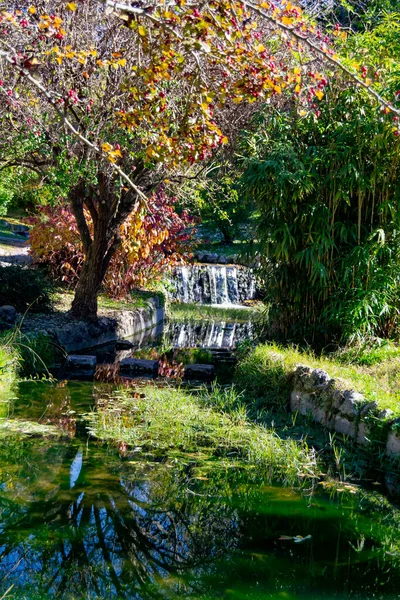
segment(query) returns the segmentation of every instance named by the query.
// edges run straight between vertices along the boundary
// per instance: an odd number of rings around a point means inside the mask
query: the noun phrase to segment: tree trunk
[[[88,251],[79,279],[75,292],[75,296],[72,304],[71,311],[74,317],[93,318],[97,317],[98,303],[98,296],[101,286],[105,270],[104,266],[104,262],[107,250],[107,243],[100,244],[95,239]]]
[[[72,316],[77,317],[94,319],[97,317],[98,303],[98,297],[104,277],[108,268],[110,261],[116,250],[119,244],[119,235],[108,232],[108,235],[99,235],[95,228],[94,238],[86,254],[85,262],[83,266],[75,292],[75,296],[71,308]]]

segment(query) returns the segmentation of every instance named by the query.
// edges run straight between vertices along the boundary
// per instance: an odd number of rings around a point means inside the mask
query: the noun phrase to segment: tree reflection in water
[[[236,511],[227,503],[217,503],[208,496],[197,496],[187,491],[187,476],[179,469],[141,463],[128,464],[104,450],[79,446],[75,443],[50,446],[28,443],[16,443],[0,449],[3,465],[0,504],[1,521],[0,540],[0,577],[4,590],[12,583],[18,588],[29,590],[32,599],[32,586],[38,597],[52,596],[78,598],[82,597],[159,598],[162,588],[171,596],[199,594],[195,581],[201,579],[199,569],[204,573],[221,553],[228,551],[236,545],[239,534]],[[186,571],[190,571],[190,578],[181,579]]]
[[[116,451],[87,442],[83,426],[73,416],[97,394],[93,386],[78,384],[39,387],[24,387],[30,403],[15,403],[13,416],[21,415],[60,425],[71,435],[77,431],[77,438],[61,441],[11,437],[0,441],[0,597],[13,585],[7,599],[133,599],[138,600],[188,598],[207,600],[223,598],[261,600],[269,598],[334,599],[397,599],[400,586],[400,542],[396,533],[400,515],[366,513],[348,500],[340,503],[314,498],[313,505],[293,492],[260,480],[257,469],[232,467],[222,460],[192,455],[162,463],[135,460],[135,454],[121,458]],[[279,537],[313,536],[308,542],[299,545]]]

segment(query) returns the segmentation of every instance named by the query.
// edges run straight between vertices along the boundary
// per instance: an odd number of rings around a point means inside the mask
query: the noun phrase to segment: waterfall
[[[172,280],[173,285],[172,298],[184,303],[195,302],[204,304],[227,305],[237,305],[255,297],[256,291],[256,284],[254,275],[251,268],[229,265],[231,266],[208,264],[196,264],[189,266],[181,266],[174,269]]]
[[[169,345],[175,348],[192,348],[196,347],[229,349],[234,348],[239,341],[254,337],[253,327],[251,322],[239,323],[229,323],[221,321],[205,321],[201,322],[187,322],[181,323],[177,322],[169,323],[166,332],[166,339]]]

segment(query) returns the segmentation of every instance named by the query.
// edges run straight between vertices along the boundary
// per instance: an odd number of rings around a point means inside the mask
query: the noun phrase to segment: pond
[[[349,494],[340,503],[322,495],[303,495],[259,479],[250,467],[214,457],[205,459],[195,454],[186,454],[175,460],[158,461],[136,454],[120,455],[117,450],[88,439],[85,424],[79,416],[93,405],[93,384],[82,382],[61,382],[57,385],[22,383],[9,409],[9,417],[61,425],[68,435],[64,439],[13,437],[0,439],[0,597],[9,590],[5,597],[36,599],[56,598],[145,599],[163,598],[230,599],[298,599],[305,600],[359,598],[395,599],[400,597],[400,557],[395,551],[397,533],[381,515],[366,513]]]

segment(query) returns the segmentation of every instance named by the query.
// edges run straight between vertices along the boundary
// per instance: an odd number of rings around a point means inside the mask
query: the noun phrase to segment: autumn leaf
[[[73,12],[74,11],[75,11],[77,7],[76,3],[72,2],[69,2],[66,6],[67,9]]]

